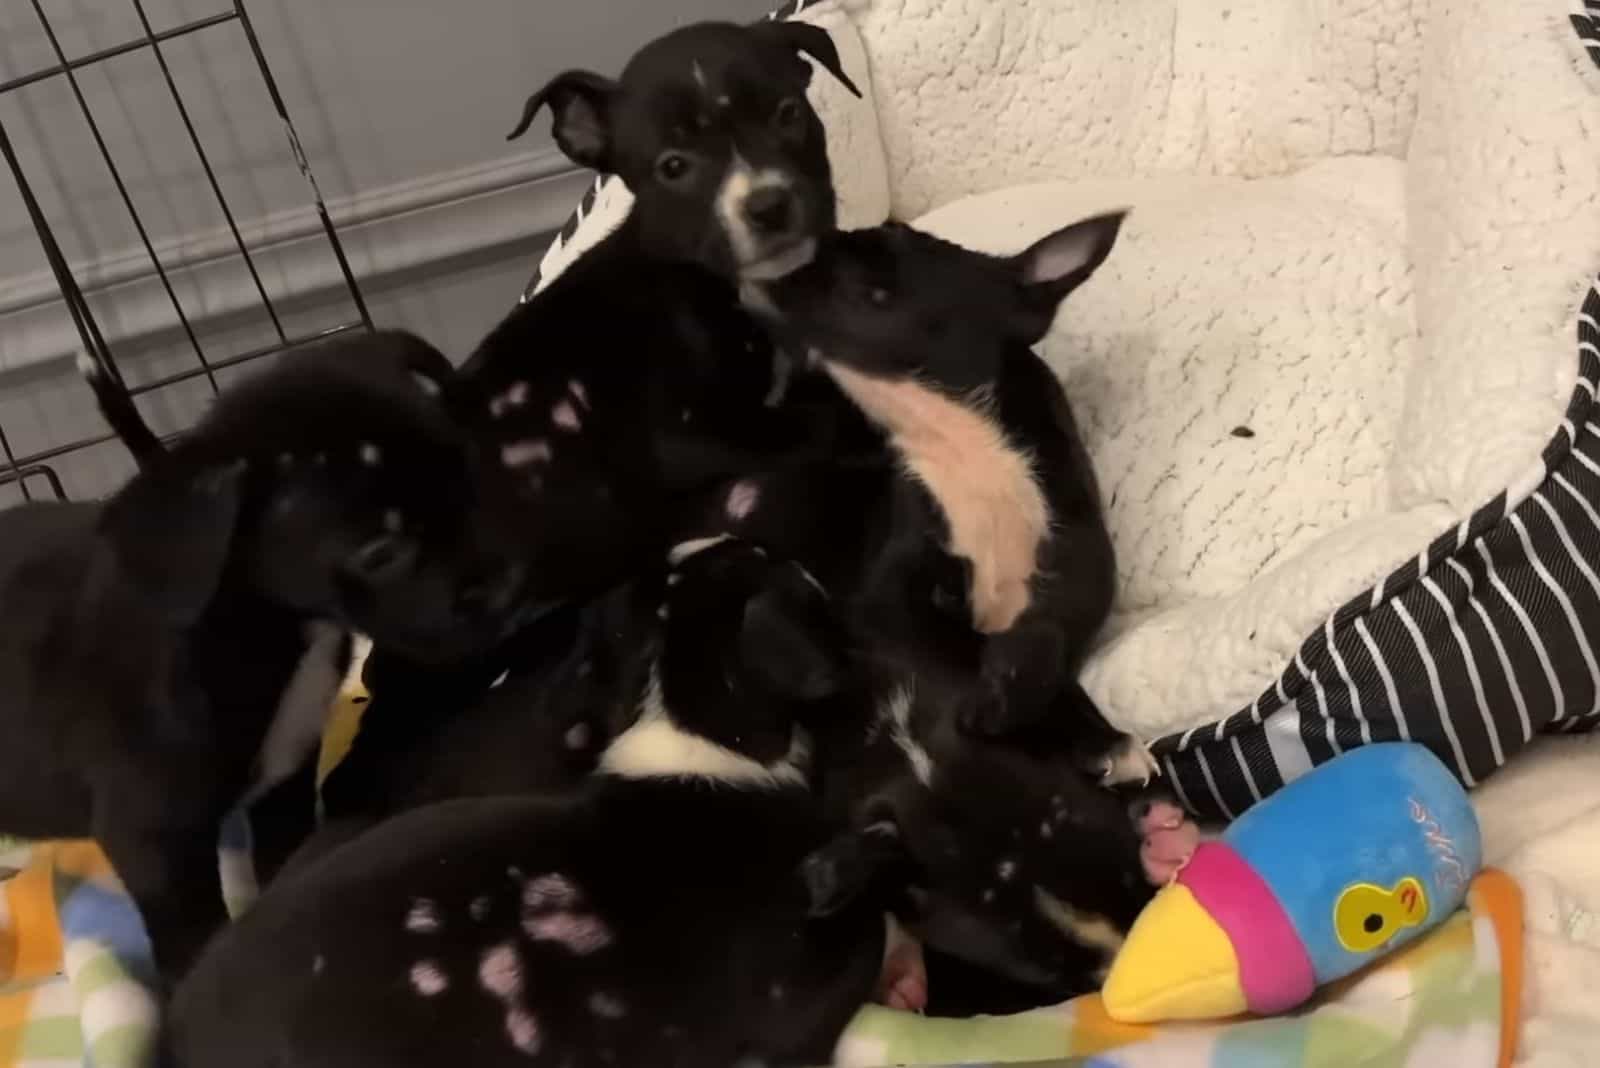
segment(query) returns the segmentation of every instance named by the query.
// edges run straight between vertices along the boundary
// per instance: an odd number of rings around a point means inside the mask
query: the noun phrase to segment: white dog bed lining
[[[1157,740],[1151,748],[1186,806],[1207,817],[1231,818],[1307,769],[1365,742],[1408,738],[1429,745],[1469,786],[1478,783],[1541,731],[1592,729],[1600,724],[1600,577],[1591,561],[1600,561],[1600,313],[1599,280],[1588,291],[1578,321],[1579,376],[1562,423],[1534,466],[1523,477],[1367,591],[1349,600],[1306,639],[1278,680],[1247,707],[1220,721]]]
[[[1429,745],[1467,785],[1476,785],[1542,730],[1592,730],[1600,725],[1600,580],[1591,561],[1600,561],[1600,291],[1598,279],[1586,296],[1578,322],[1579,376],[1561,426],[1526,475],[1432,542],[1421,554],[1342,606],[1306,639],[1275,683],[1249,705],[1220,721],[1155,740],[1150,747],[1185,806],[1202,817],[1230,819],[1307,770],[1351,748],[1374,741],[1409,739]],[[545,254],[544,264],[570,242],[615,176],[598,175]],[[1586,0],[1570,21],[1590,55],[1600,65],[1600,0]],[[790,19],[816,2],[790,0],[767,17]],[[521,299],[530,299],[544,279],[537,268]]]

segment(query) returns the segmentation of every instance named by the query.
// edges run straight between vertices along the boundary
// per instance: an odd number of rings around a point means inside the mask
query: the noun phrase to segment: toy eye
[[[692,169],[692,162],[686,155],[673,151],[669,151],[662,154],[656,161],[656,172],[663,181],[670,183],[680,182]]]
[[[789,130],[796,128],[800,123],[803,117],[802,109],[798,101],[793,98],[784,98],[777,106],[774,113],[774,121],[779,128]]]
[[[1360,882],[1346,888],[1335,903],[1334,930],[1339,943],[1351,953],[1367,953],[1385,945],[1403,929],[1420,925],[1428,915],[1426,892],[1417,878],[1405,877],[1389,889]]]

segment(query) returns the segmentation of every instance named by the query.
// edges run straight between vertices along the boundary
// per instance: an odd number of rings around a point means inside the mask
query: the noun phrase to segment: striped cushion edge
[[[560,248],[570,241],[583,219],[589,215],[597,198],[606,185],[617,178],[613,175],[599,174],[545,251],[545,255]],[[815,5],[818,0],[790,0],[765,16],[770,20],[782,20],[790,18]],[[524,289],[521,299],[524,303],[530,299],[538,289],[542,279],[541,269],[536,266],[533,274]]]
[[[1151,747],[1181,802],[1205,818],[1232,818],[1300,773],[1352,747],[1372,741],[1408,739],[1427,744],[1469,787],[1482,780],[1542,730],[1577,731],[1600,727],[1600,407],[1600,280],[1595,280],[1578,315],[1579,376],[1561,424],[1535,464],[1520,478],[1371,589],[1345,603],[1305,640],[1279,678],[1250,705],[1217,722],[1159,739]]]
[[[1600,67],[1600,0],[1581,0],[1570,16],[1571,22],[1580,42],[1596,65]]]

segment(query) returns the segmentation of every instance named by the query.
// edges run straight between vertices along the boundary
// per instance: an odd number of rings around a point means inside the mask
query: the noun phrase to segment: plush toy
[[[1139,916],[1111,968],[1102,992],[1106,1011],[1115,1021],[1138,1023],[1284,1012],[1306,1001],[1317,986],[1348,975],[1376,957],[1416,938],[1458,910],[1481,863],[1481,840],[1474,812],[1462,786],[1428,749],[1413,743],[1380,743],[1352,750],[1289,784],[1235,821],[1218,841],[1206,842]]]

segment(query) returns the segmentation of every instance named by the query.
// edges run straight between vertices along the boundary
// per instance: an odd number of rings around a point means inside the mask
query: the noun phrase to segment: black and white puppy
[[[860,92],[843,71],[835,46],[825,30],[802,22],[765,20],[748,26],[715,22],[693,24],[667,34],[639,50],[616,80],[582,69],[561,73],[531,97],[512,138],[527,132],[542,106],[552,108],[556,143],[578,165],[619,176],[636,198],[631,215],[619,230],[588,255],[616,253],[697,264],[724,278],[763,279],[779,276],[810,260],[817,238],[835,228],[836,208],[823,126],[805,97],[812,71],[801,55],[809,56],[856,95]]]
[[[438,353],[409,335],[378,334],[336,342],[291,357],[220,398],[201,424],[166,451],[145,454],[143,470],[105,504],[38,505],[0,513],[0,600],[9,622],[0,636],[0,802],[0,830],[32,837],[93,836],[101,843],[144,917],[162,974],[174,979],[224,917],[216,854],[220,822],[232,806],[258,799],[306,766],[347,663],[350,629],[423,658],[458,657],[499,640],[516,621],[518,577],[486,519],[467,441],[434,396],[449,366]]]
[[[675,31],[641,49],[616,82],[585,70],[562,73],[529,99],[519,135],[545,105],[553,110],[556,141],[576,163],[619,174],[637,198],[624,224],[500,324],[467,361],[454,396],[457,409],[502,461],[542,596],[593,595],[626,578],[668,544],[676,498],[723,478],[827,453],[867,427],[831,386],[787,391],[787,365],[739,303],[734,282],[744,276],[768,277],[803,262],[836,220],[823,128],[804,96],[810,73],[803,52],[848,84],[827,32],[801,23],[763,22],[753,26],[706,22]]]
[[[885,926],[881,905],[865,896],[824,917],[811,917],[802,861],[829,836],[809,787],[804,722],[834,712],[845,670],[840,635],[820,594],[794,565],[775,563],[750,546],[725,542],[684,548],[661,595],[666,618],[634,724],[605,749],[601,774],[575,796],[465,799],[412,809],[277,882],[242,920],[217,938],[178,991],[167,1020],[166,1047],[181,1068],[299,1066],[457,1065],[467,1050],[474,1066],[561,1064],[726,1068],[732,1064],[808,1065],[826,1063],[839,1033],[871,992],[882,962]]]
[[[1138,912],[1194,848],[1198,831],[1164,796],[1147,792],[1131,796],[1108,790],[1080,770],[1075,737],[1051,717],[1002,739],[974,738],[961,728],[961,688],[923,672],[914,682],[894,681],[883,691],[870,727],[855,750],[835,733],[819,736],[817,749],[829,757],[818,769],[823,796],[837,819],[853,827],[808,861],[815,907],[824,914],[868,887],[904,886],[899,915],[909,931],[928,949],[926,975],[909,974],[906,1001],[922,998],[928,1011],[940,1015],[1009,1012],[1052,1003],[1096,989]]]
[[[923,505],[910,533],[930,531],[961,571],[951,608],[984,639],[981,657],[991,696],[973,705],[969,725],[997,735],[1034,721],[1058,703],[1109,611],[1115,584],[1114,558],[1093,467],[1080,439],[1066,394],[1048,367],[1030,348],[1048,329],[1062,300],[1093,273],[1110,252],[1124,216],[1114,213],[1067,226],[1013,257],[984,256],[899,224],[827,236],[811,265],[763,287],[753,303],[798,350],[805,351],[885,433],[902,475]],[[1153,764],[1140,746],[1120,744],[1105,769],[1112,778],[1149,777]],[[1085,727],[1105,742],[1115,739],[1096,712]],[[948,576],[932,581],[935,592],[949,588]]]

